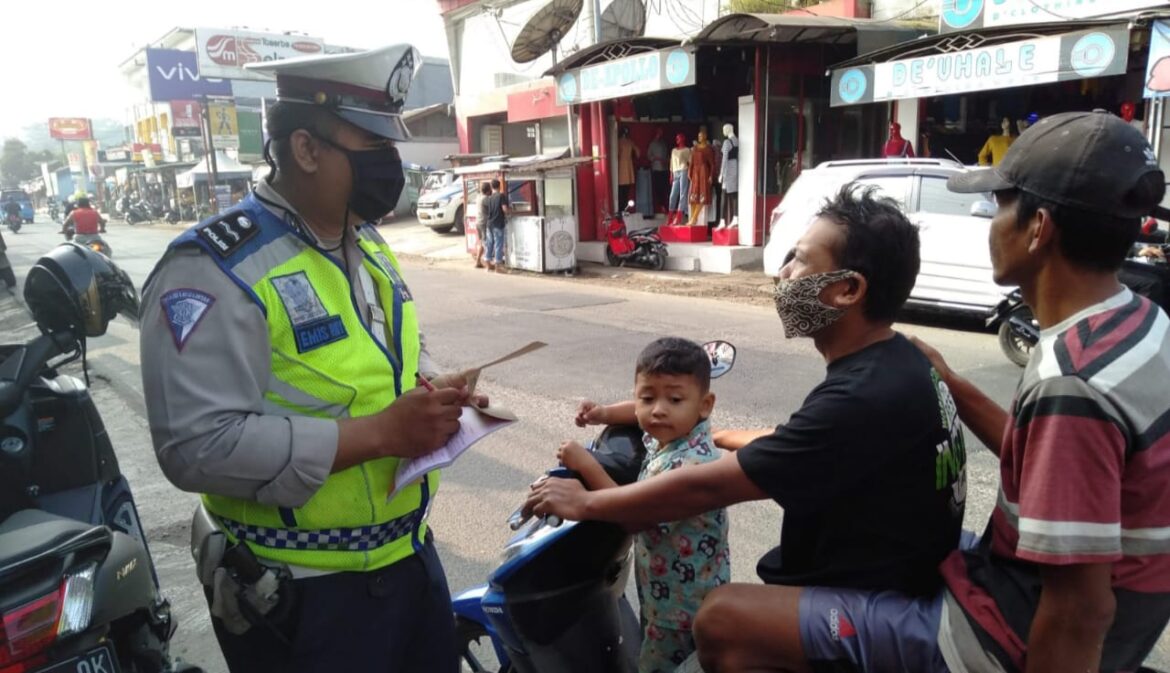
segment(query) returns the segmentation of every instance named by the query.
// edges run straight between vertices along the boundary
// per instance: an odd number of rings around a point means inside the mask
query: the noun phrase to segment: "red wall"
[[[785,12],[787,14],[812,14],[822,16],[830,16],[850,18],[869,18],[868,7],[869,3],[862,0],[823,0],[820,4],[807,8]]]

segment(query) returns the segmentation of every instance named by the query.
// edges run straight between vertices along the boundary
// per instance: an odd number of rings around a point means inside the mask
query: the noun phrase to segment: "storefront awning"
[[[1130,50],[1129,23],[1112,19],[1010,26],[933,36],[867,53],[836,65],[831,70],[831,106],[839,106],[992,90],[1125,74]]]
[[[739,13],[721,17],[704,28],[694,39],[695,44],[734,44],[755,45],[784,43],[789,44],[858,44],[858,51],[871,51],[935,32],[914,24],[877,20],[794,14],[757,14]]]
[[[639,37],[607,41],[589,46],[565,58],[544,73],[545,76],[556,75],[569,70],[616,60],[639,54],[656,51],[681,44],[680,40],[651,37]]]

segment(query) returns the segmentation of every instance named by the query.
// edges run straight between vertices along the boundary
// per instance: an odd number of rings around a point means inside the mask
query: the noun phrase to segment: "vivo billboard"
[[[232,89],[230,81],[223,79],[214,79],[202,76],[197,65],[196,54],[192,52],[160,49],[146,49],[146,55],[151,100],[159,102],[190,100],[211,96],[232,96]]]

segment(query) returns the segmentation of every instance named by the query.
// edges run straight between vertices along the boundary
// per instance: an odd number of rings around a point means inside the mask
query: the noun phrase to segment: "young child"
[[[694,618],[707,592],[730,580],[727,514],[722,508],[685,520],[654,525],[636,535],[636,579],[644,634],[638,666],[640,673],[671,673],[696,649],[691,631]],[[681,338],[661,338],[648,345],[639,357],[636,368],[634,401],[605,406],[584,402],[576,423],[637,424],[644,430],[647,452],[638,481],[684,466],[714,461],[720,456],[712,440],[708,419],[716,398],[710,390],[710,360],[701,346]],[[558,457],[567,468],[578,471],[590,490],[617,486],[588,450],[576,442],[566,442],[558,452]]]

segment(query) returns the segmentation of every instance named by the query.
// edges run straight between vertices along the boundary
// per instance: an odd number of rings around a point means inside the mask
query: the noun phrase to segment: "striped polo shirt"
[[[1022,670],[1030,627],[1040,597],[1040,566],[1111,563],[1117,614],[1106,640],[1100,671],[1131,671],[1138,668],[1170,620],[1170,320],[1156,305],[1126,289],[1043,332],[1018,388],[1000,453],[1001,483],[998,501],[979,549],[951,554],[941,568],[948,588],[939,643],[952,671]]]

